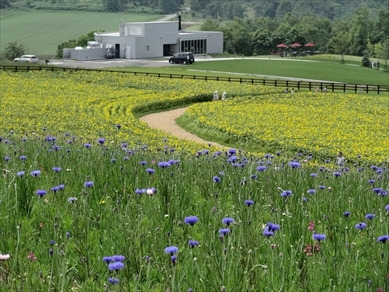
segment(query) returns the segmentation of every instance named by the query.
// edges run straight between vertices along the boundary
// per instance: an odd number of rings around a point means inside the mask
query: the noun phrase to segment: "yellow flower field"
[[[227,91],[228,100],[215,102],[199,103],[190,108],[187,115],[199,125],[222,133],[237,141],[244,143],[266,145],[273,150],[283,150],[304,151],[334,156],[340,150],[348,157],[360,156],[369,161],[381,161],[388,160],[389,144],[389,123],[388,114],[389,100],[387,96],[375,96],[344,94],[327,94],[305,93],[285,94],[276,88],[234,83],[191,80],[156,78],[117,73],[79,72],[49,72],[7,73],[2,72],[0,87],[1,92],[0,103],[0,134],[5,135],[11,131],[20,136],[35,134],[40,136],[69,134],[84,142],[94,143],[99,137],[103,137],[108,141],[115,144],[126,142],[132,145],[146,145],[150,148],[160,148],[167,144],[163,141],[168,135],[163,132],[149,128],[133,116],[134,110],[141,108],[145,111],[158,111],[163,103],[171,107],[205,99],[211,101],[214,90]],[[199,150],[200,145],[191,142],[179,140],[169,136],[169,146],[178,150],[193,152]]]
[[[32,72],[6,73],[2,72],[0,86],[0,132],[2,136],[12,131],[17,135],[21,136],[35,134],[41,136],[50,135],[55,136],[67,133],[84,142],[95,142],[99,137],[103,137],[108,141],[118,144],[125,142],[134,145],[146,145],[150,148],[161,148],[166,144],[164,140],[168,134],[147,127],[133,116],[134,109],[141,107],[151,111],[160,109],[156,104],[179,104],[189,99],[205,97],[212,101],[212,94],[214,90],[227,90],[231,96],[254,95],[275,90],[271,88],[233,83],[207,82],[195,80],[168,79],[117,73],[79,72]],[[181,150],[193,152],[199,149],[200,145],[187,141],[182,141],[169,136],[169,146]]]
[[[186,114],[192,120],[198,121],[198,126],[216,130],[237,140],[247,141],[252,145],[258,144],[276,145],[280,150],[287,149],[317,153],[335,156],[337,152],[342,151],[347,157],[354,158],[360,155],[364,160],[373,161],[388,161],[389,155],[389,97],[346,94],[322,94],[310,93],[286,94],[278,93],[269,95],[264,98],[250,99],[239,98],[226,102],[215,102],[206,107],[199,105],[192,106]]]

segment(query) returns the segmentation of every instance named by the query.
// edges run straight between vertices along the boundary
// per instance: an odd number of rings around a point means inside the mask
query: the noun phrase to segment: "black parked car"
[[[171,57],[169,59],[169,63],[173,64],[174,63],[191,64],[195,62],[194,56],[193,53],[189,52],[185,52],[181,53],[176,53]]]

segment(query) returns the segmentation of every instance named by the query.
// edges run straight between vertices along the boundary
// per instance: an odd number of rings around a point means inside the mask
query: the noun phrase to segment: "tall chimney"
[[[178,29],[180,32],[182,28],[181,27],[181,14],[179,13],[177,13],[178,19]]]

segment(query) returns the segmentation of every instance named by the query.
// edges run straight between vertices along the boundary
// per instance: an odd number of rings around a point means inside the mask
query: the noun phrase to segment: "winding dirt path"
[[[175,121],[178,117],[185,113],[187,107],[182,108],[146,115],[140,118],[140,121],[147,123],[149,127],[157,129],[162,130],[176,137],[181,139],[190,140],[195,142],[209,144],[220,147],[226,147],[217,143],[205,140],[201,138],[186,131],[177,125]]]

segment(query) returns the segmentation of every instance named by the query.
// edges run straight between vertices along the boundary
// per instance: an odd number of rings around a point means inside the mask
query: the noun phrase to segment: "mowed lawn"
[[[71,39],[76,39],[80,36],[88,33],[92,31],[98,31],[115,32],[119,31],[119,25],[121,21],[127,22],[150,21],[160,19],[162,15],[142,14],[110,13],[89,12],[45,11],[16,11],[0,10],[0,48],[1,52],[10,42],[16,42],[24,45],[26,49],[26,53],[40,55],[55,55],[58,45]]]
[[[307,60],[305,61],[301,59],[295,60],[273,59],[269,60],[257,59],[242,59],[237,60],[221,61],[211,61],[197,62],[189,69],[196,70],[200,70],[226,72],[232,72],[246,74],[261,75],[280,76],[292,78],[310,79],[328,81],[359,84],[380,85],[389,85],[389,74],[381,70],[376,70],[360,66],[321,61],[316,62]]]

